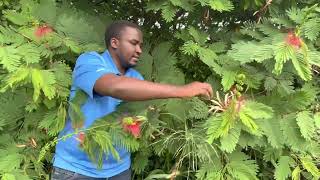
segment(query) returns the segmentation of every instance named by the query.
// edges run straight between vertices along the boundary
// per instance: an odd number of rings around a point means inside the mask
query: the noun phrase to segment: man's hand
[[[192,83],[182,86],[178,90],[181,97],[182,98],[187,97],[200,96],[210,100],[213,95],[213,91],[211,85],[207,83],[196,82],[192,82]]]

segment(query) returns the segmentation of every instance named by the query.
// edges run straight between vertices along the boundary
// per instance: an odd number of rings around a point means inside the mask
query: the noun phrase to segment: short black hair
[[[121,31],[125,29],[127,27],[131,27],[137,29],[141,31],[140,27],[136,24],[132,22],[124,20],[117,20],[119,21],[115,21],[108,25],[105,32],[105,43],[108,49],[111,44],[111,42],[110,42],[112,38],[117,38],[119,39],[121,35]]]

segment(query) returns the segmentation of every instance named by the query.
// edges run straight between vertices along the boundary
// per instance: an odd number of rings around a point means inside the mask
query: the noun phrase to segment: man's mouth
[[[133,61],[138,62],[139,61],[139,57],[137,56],[133,56],[132,59]]]

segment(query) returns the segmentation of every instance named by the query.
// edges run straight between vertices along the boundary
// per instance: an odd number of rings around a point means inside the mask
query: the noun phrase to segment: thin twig
[[[256,23],[260,23],[263,13],[264,15],[267,9],[269,5],[270,6],[272,2],[272,0],[266,0],[266,4],[261,8],[259,9],[261,10],[257,10],[259,11],[254,12],[253,16],[257,15],[258,17],[258,22]]]

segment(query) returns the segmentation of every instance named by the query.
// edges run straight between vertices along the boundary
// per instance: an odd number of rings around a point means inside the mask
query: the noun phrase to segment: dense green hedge
[[[276,179],[318,179],[320,175],[319,167],[320,147],[320,107],[319,103],[320,63],[320,9],[315,0],[276,0],[272,1],[256,0],[244,0],[240,2],[235,0],[160,0],[132,1],[118,0],[106,1],[0,0],[0,169],[1,179],[46,179],[51,169],[51,161],[55,143],[61,139],[57,139],[57,133],[63,128],[67,114],[69,90],[71,82],[71,71],[78,54],[88,51],[104,52],[103,35],[106,25],[116,19],[128,19],[142,26],[144,34],[144,51],[138,69],[147,80],[164,83],[184,84],[193,81],[205,81],[211,83],[217,93],[213,100],[204,100],[197,98],[179,100],[175,99],[143,102],[132,102],[120,106],[118,111],[97,121],[90,129],[84,130],[86,134],[83,149],[90,154],[94,148],[118,155],[108,143],[112,142],[125,147],[133,153],[133,179]],[[141,120],[141,130],[139,139],[127,134],[118,120],[123,117],[123,111],[129,111],[125,118],[132,121],[138,116]],[[82,115],[77,109],[86,95],[79,93],[79,99],[72,102],[75,115]],[[114,141],[114,136],[121,137]],[[77,136],[77,132],[71,136]]]

